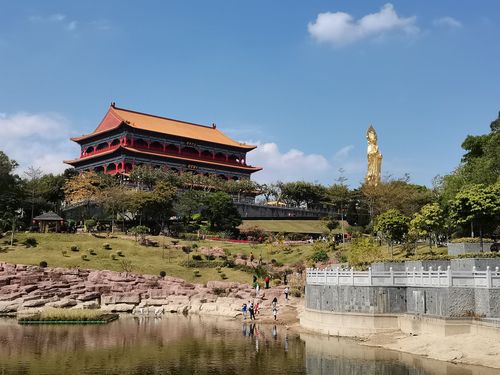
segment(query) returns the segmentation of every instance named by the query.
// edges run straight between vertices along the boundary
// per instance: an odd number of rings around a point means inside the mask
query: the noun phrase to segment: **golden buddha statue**
[[[379,150],[377,142],[377,135],[375,130],[371,124],[367,131],[366,137],[368,142],[367,156],[368,160],[368,166],[367,173],[365,179],[365,183],[370,186],[376,186],[380,183],[381,177],[381,170],[382,156]]]

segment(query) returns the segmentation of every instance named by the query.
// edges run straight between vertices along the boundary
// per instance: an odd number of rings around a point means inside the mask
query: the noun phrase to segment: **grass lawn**
[[[163,270],[170,276],[179,277],[192,282],[205,283],[210,280],[221,280],[221,276],[215,268],[198,268],[201,276],[194,276],[194,268],[185,267],[180,263],[187,260],[187,256],[181,249],[172,247],[163,250],[163,244],[171,244],[172,239],[163,237],[147,237],[159,241],[160,247],[145,247],[138,244],[133,239],[118,235],[113,238],[97,238],[88,234],[60,234],[20,233],[15,236],[18,241],[13,247],[7,246],[8,238],[0,239],[0,246],[8,249],[0,252],[0,261],[13,263],[38,265],[42,261],[46,261],[49,267],[102,269],[124,272],[129,262],[132,272],[157,275]],[[282,252],[283,248],[267,244],[242,244],[219,241],[207,241],[192,242],[180,241],[180,245],[191,245],[196,242],[199,247],[221,247],[227,250],[232,254],[248,254],[253,253],[257,260],[261,255],[263,260],[269,262],[274,259],[285,264],[292,264],[312,254],[312,245],[294,246]],[[235,269],[225,267],[221,270],[227,277],[228,281],[251,283],[252,274]],[[21,243],[28,237],[35,237],[38,243],[36,247],[27,248]],[[72,251],[71,246],[77,246],[80,251]],[[106,243],[110,245],[110,250],[103,249]],[[94,250],[95,255],[90,254],[90,249]],[[118,256],[117,252],[121,252],[122,256]],[[116,259],[111,259],[114,254]],[[81,258],[86,255],[86,260]]]
[[[257,226],[261,228],[266,232],[289,233],[304,233],[319,234],[324,233],[327,229],[324,221],[320,220],[244,220],[242,225],[239,227]]]
[[[118,235],[108,238],[97,238],[88,234],[58,234],[20,233],[15,236],[18,241],[13,247],[7,246],[9,238],[0,238],[0,261],[13,263],[38,265],[42,261],[46,261],[49,267],[82,268],[119,271],[117,272],[129,271],[139,273],[158,275],[163,270],[170,276],[179,277],[191,282],[202,283],[212,280],[222,280],[220,275],[215,268],[197,268],[200,276],[194,274],[195,268],[184,267],[181,263],[189,258],[181,249],[171,246],[165,249],[161,246],[172,244],[172,239],[164,237],[148,237],[159,242],[160,247],[144,247],[135,242],[133,238]],[[180,241],[179,245],[191,245],[195,243],[200,247],[220,247],[230,254],[244,254],[249,256],[252,252],[257,261],[261,256],[264,262],[269,263],[274,259],[278,262],[287,265],[293,265],[298,262],[306,261],[314,252],[314,245],[283,246],[270,244],[247,244],[205,240],[193,242]],[[224,267],[222,271],[227,277],[227,281],[251,283],[252,274],[237,269]],[[28,237],[34,237],[39,244],[35,247],[27,248],[21,243]],[[418,245],[417,254],[421,255],[430,253],[428,245],[422,243]],[[403,258],[404,254],[399,246],[394,246],[393,253],[393,259]],[[391,258],[391,254],[387,246],[383,245],[380,249],[386,259]],[[446,253],[446,248],[433,248],[433,254],[439,254]],[[104,244],[110,244],[111,250],[104,249]],[[71,246],[77,246],[80,251],[72,251]],[[345,252],[349,250],[349,244],[346,244]],[[90,249],[94,250],[95,255],[91,255]],[[189,257],[196,253],[196,249]],[[338,250],[343,248],[339,245]]]

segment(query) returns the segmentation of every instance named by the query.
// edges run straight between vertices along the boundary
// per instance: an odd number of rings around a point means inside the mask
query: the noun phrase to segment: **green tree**
[[[347,254],[347,257],[349,264],[355,267],[358,266],[365,266],[370,264],[382,258],[382,253],[381,249],[374,241],[372,237],[360,237],[352,240],[351,245]]]
[[[325,187],[319,184],[302,181],[293,182],[283,183],[281,187],[281,191],[284,199],[290,203],[294,204],[296,206],[300,206],[304,205],[309,208],[311,205],[319,203],[324,199],[326,192]]]
[[[429,242],[429,246],[432,250],[432,245],[433,235],[436,242],[437,242],[437,236],[445,230],[445,217],[444,212],[438,203],[432,203],[424,206],[421,209],[410,222],[410,232],[414,235],[420,237],[428,238]]]
[[[25,190],[22,182],[18,175],[14,174],[14,171],[18,165],[14,160],[9,159],[7,155],[0,150],[0,231],[2,232],[12,228],[12,232],[11,241],[13,238],[13,234],[17,224],[20,215],[19,213],[24,196],[24,192]]]
[[[396,209],[391,209],[376,217],[374,224],[374,231],[380,234],[382,238],[386,240],[392,251],[394,243],[403,241],[408,232],[409,226],[409,218]]]
[[[487,186],[480,184],[476,184],[463,189],[456,194],[455,198],[452,202],[450,208],[452,217],[458,225],[471,225],[471,236],[474,236],[474,228],[478,228],[482,242],[483,235],[493,231],[500,222],[500,181],[493,185]]]
[[[203,215],[208,221],[211,230],[230,231],[234,231],[236,227],[240,225],[242,221],[240,215],[235,206],[231,197],[226,193],[222,192],[210,193],[206,200],[206,204],[203,210]]]

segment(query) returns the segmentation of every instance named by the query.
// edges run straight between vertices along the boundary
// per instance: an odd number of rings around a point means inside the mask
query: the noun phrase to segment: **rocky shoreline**
[[[283,291],[285,287],[281,286],[261,290],[257,297],[251,285],[221,281],[210,281],[206,285],[190,283],[178,278],[147,275],[101,270],[54,268],[44,268],[36,266],[4,263],[0,263],[0,315],[30,313],[44,307],[95,309],[99,308],[104,311],[145,315],[159,315],[170,312],[175,313],[222,316],[234,318],[241,315],[241,304],[250,301],[259,302],[262,308],[259,321],[271,320],[271,301],[276,296],[281,306],[279,323],[285,324],[297,322],[296,304],[285,303]]]

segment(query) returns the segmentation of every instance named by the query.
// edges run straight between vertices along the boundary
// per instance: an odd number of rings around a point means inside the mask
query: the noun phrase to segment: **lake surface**
[[[361,346],[354,341],[307,334],[294,334],[279,326],[244,323],[220,318],[206,318],[169,315],[161,319],[126,317],[107,325],[54,325],[22,326],[12,319],[0,319],[0,375],[15,374],[198,374],[238,374],[267,375],[272,374],[407,375],[488,375],[500,372],[484,368],[466,367],[426,359],[406,354]]]

